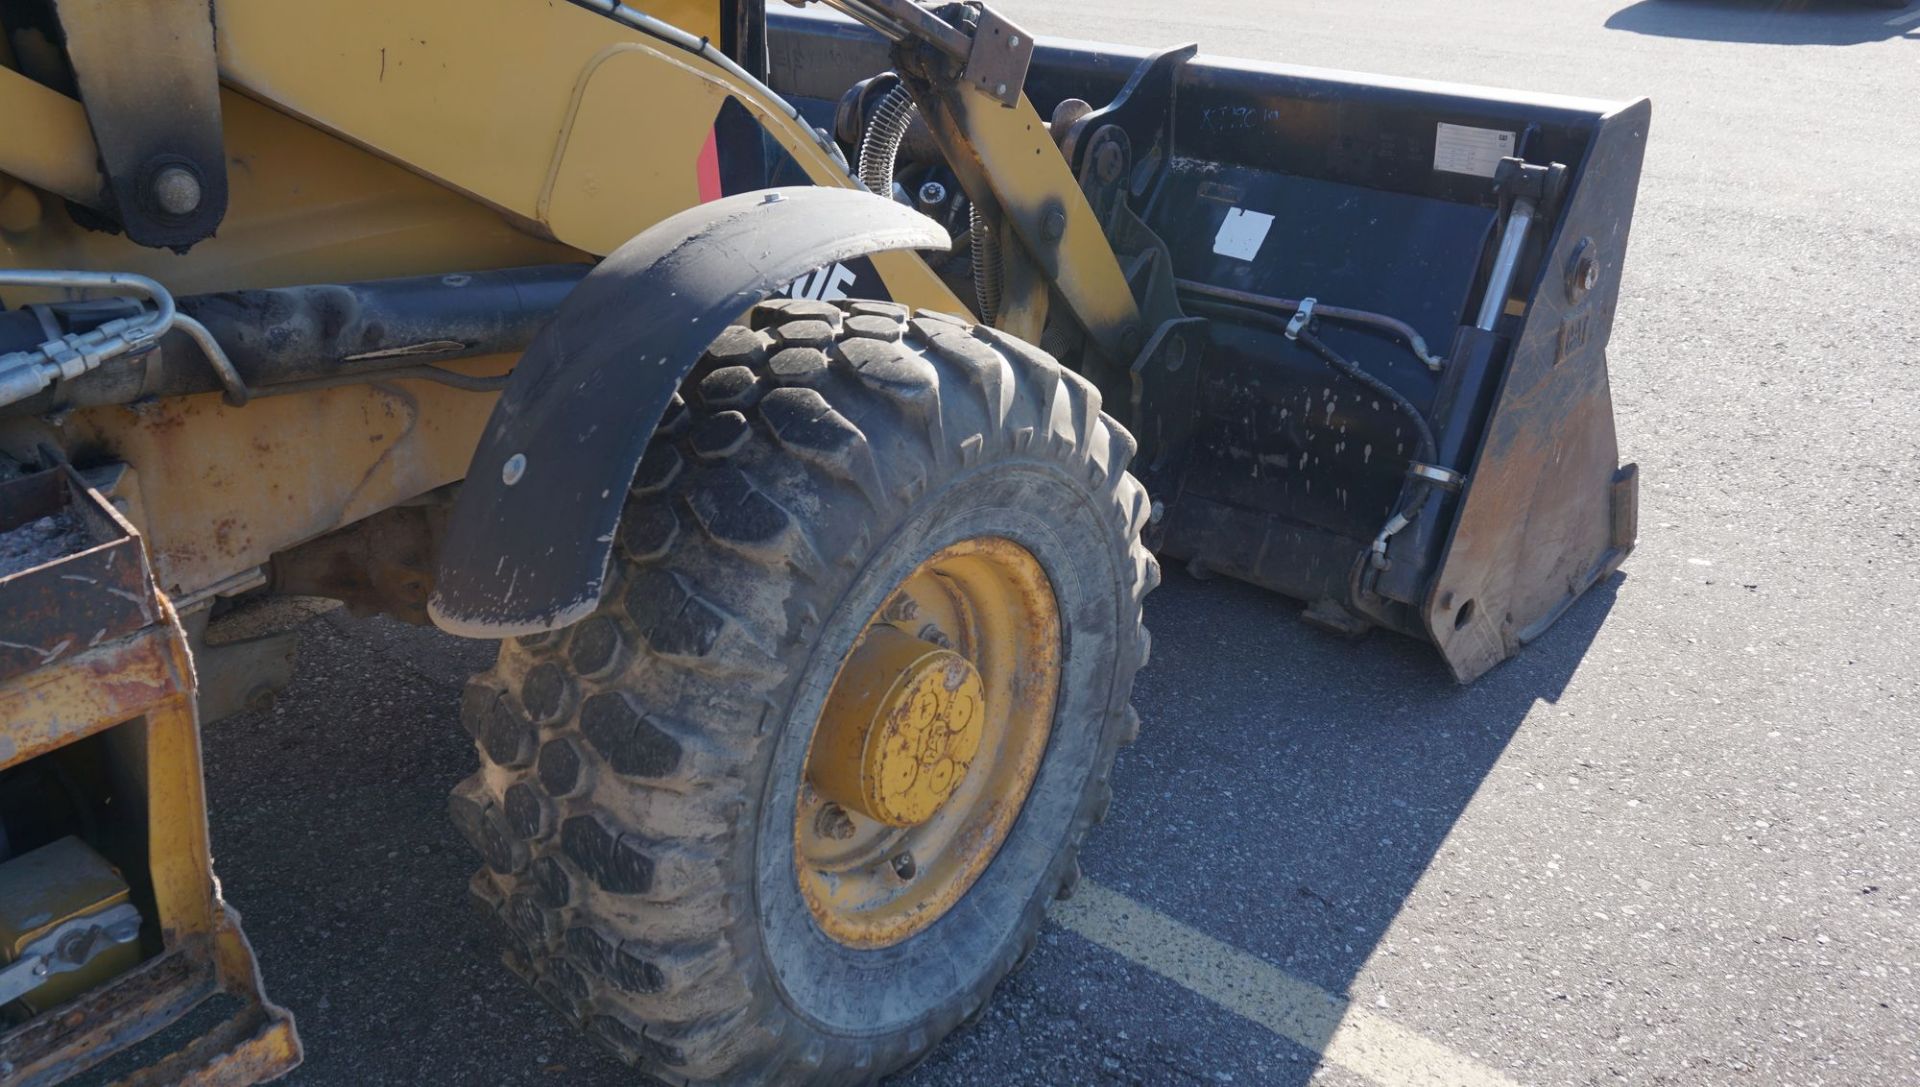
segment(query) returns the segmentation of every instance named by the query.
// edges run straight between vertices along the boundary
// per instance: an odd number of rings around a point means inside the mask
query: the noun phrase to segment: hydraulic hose
[[[1430,425],[1418,406],[1386,382],[1366,372],[1327,345],[1309,328],[1303,328],[1290,335],[1332,369],[1369,389],[1393,405],[1414,428],[1419,446],[1419,460],[1430,461],[1436,454],[1437,445]],[[1186,300],[1186,307],[1197,313],[1219,315],[1252,322],[1286,334],[1290,324],[1272,313],[1246,305],[1211,301],[1203,297]]]
[[[1331,368],[1372,391],[1394,405],[1415,429],[1419,450],[1419,459],[1424,462],[1432,462],[1437,446],[1430,424],[1418,407],[1410,400],[1387,383],[1365,372],[1359,366],[1333,350],[1308,329],[1301,329],[1295,335],[1296,339]]]
[[[918,108],[907,88],[898,83],[881,97],[863,133],[859,150],[858,176],[869,191],[881,196],[891,198],[898,153],[907,133],[918,113]]]
[[[428,364],[522,351],[591,266],[566,264],[429,275],[360,283],[306,285],[209,293],[165,300],[172,329],[153,334],[159,350],[143,355],[136,365],[104,365],[60,380],[58,388],[43,388],[14,403],[0,403],[0,419],[219,390],[236,406],[252,398],[402,378],[427,380],[475,392],[498,391],[504,378],[469,375]],[[0,312],[0,376],[11,372],[6,360],[35,351],[57,333],[78,328],[55,340],[93,343],[100,328],[67,319],[66,302]],[[157,297],[136,278],[64,283],[119,295]],[[19,273],[0,272],[0,284]],[[160,315],[149,303],[149,321]]]
[[[1437,444],[1430,424],[1418,406],[1388,383],[1368,373],[1322,341],[1306,322],[1284,322],[1269,311],[1244,305],[1193,298],[1186,305],[1197,313],[1212,313],[1269,327],[1296,341],[1334,371],[1366,388],[1394,406],[1414,430],[1418,455],[1412,460],[1431,465],[1437,455]],[[1375,570],[1387,569],[1386,548],[1389,540],[1421,515],[1441,485],[1427,475],[1408,475],[1395,508],[1368,550],[1369,561]]]
[[[1389,315],[1317,302],[1314,311],[1316,316],[1342,322],[1370,326],[1401,339],[1418,359],[1431,370],[1438,371],[1444,367],[1444,360],[1430,351],[1423,337],[1411,325]],[[1300,307],[1300,300],[1266,296],[1186,279],[1175,279],[1175,286],[1181,293],[1225,303],[1232,303],[1252,309],[1271,311],[1290,318]]]
[[[998,234],[991,216],[983,211],[979,202],[973,201],[969,210],[971,257],[975,294],[981,322],[988,325],[994,325],[999,313],[1003,289],[1003,263]]]
[[[27,349],[0,354],[0,407],[26,399],[61,381],[71,381],[99,368],[105,362],[131,354],[145,354],[173,325],[177,314],[174,299],[167,289],[151,278],[131,273],[76,270],[0,269],[0,285],[21,286],[33,289],[104,291],[146,299],[152,308],[141,307],[137,316],[112,319],[87,332],[55,335]]]
[[[918,114],[918,107],[905,84],[897,84],[881,96],[862,134],[859,151],[858,177],[869,191],[891,199],[899,151]],[[969,208],[970,257],[976,304],[981,322],[990,325],[997,320],[1003,293],[1003,263],[997,230],[991,216],[982,210],[978,201],[972,201]]]
[[[1304,327],[1292,330],[1291,335],[1330,367],[1391,401],[1415,428],[1420,454],[1417,460],[1430,464],[1434,459],[1437,447],[1431,427],[1424,415],[1412,402],[1384,382],[1370,375],[1329,347],[1309,329]],[[1403,484],[1400,499],[1394,512],[1376,536],[1369,549],[1368,560],[1375,571],[1383,571],[1389,567],[1386,551],[1390,539],[1415,521],[1431,503],[1439,484],[1423,475],[1410,475]]]

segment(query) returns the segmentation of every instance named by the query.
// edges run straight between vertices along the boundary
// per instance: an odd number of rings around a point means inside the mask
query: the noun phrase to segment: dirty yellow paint
[[[110,269],[150,275],[178,294],[590,260],[699,198],[694,162],[729,87],[719,70],[595,13],[566,4],[506,5],[478,19],[469,5],[429,0],[402,6],[355,0],[317,7],[229,0],[218,7],[219,49],[228,86],[221,97],[230,189],[228,212],[217,234],[182,254],[137,247],[123,237],[81,228],[55,202],[24,232],[0,235],[0,261],[14,267]],[[495,397],[414,380],[259,399],[237,410],[210,394],[146,406],[88,409],[60,422],[63,445],[123,459],[140,473],[139,515],[159,580],[170,593],[190,594],[239,574],[285,548],[462,477]],[[964,308],[915,254],[895,252],[874,260],[895,299],[956,312]],[[734,94],[822,184],[852,184],[805,129],[761,102]],[[718,33],[714,4],[681,1],[649,8],[695,33]],[[464,373],[501,374],[512,357],[449,364]]]

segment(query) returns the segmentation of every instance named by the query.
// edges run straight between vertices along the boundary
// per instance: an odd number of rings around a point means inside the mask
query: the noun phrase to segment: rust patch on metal
[[[157,956],[107,985],[59,1009],[36,1018],[0,1036],[0,1068],[11,1069],[7,1083],[28,1087],[58,1083],[95,1065],[118,1050],[150,1036],[216,991],[215,974],[204,940],[198,945],[188,944]]]
[[[79,515],[87,530],[78,551],[0,580],[0,601],[31,607],[34,626],[57,635],[91,627],[110,598],[124,628],[112,639],[99,632],[82,652],[45,654],[24,671],[0,675],[0,767],[12,766],[116,725],[143,730],[136,769],[144,781],[146,865],[151,901],[139,908],[161,932],[163,952],[65,1005],[46,1011],[0,1037],[0,1081],[11,1087],[51,1087],[166,1027],[220,987],[244,1001],[242,1013],[123,1083],[245,1085],[275,1077],[298,1063],[301,1051],[289,1014],[267,1001],[238,920],[220,901],[209,861],[193,671],[182,628],[170,604],[151,584],[137,532],[69,469],[61,468],[0,487],[0,524],[14,523],[59,507]]]
[[[211,394],[167,399],[139,412],[110,407],[78,411],[68,427],[78,440],[102,446],[141,468],[145,525],[157,579],[169,593],[191,592],[268,561],[272,554],[463,477],[495,398],[416,380],[259,399],[237,410]],[[507,356],[443,363],[449,369],[476,375],[499,374],[512,363]]]
[[[115,1087],[238,1087],[274,1080],[298,1065],[304,1055],[290,1014],[264,996],[255,959],[234,912],[221,905],[211,934],[167,935],[171,948],[86,996],[0,1036],[0,1069],[10,1087],[51,1087],[96,1066],[118,1052],[156,1034],[216,993],[225,991],[243,1003],[233,1016],[173,1052],[115,1082]]]
[[[274,556],[270,583],[276,593],[303,596],[319,596],[343,601],[355,615],[386,614],[417,625],[429,625],[426,603],[433,587],[439,545],[445,530],[447,506],[435,503],[391,508],[333,533]]]
[[[69,513],[85,528],[84,538],[74,540],[78,547],[43,564],[0,579],[0,613],[7,620],[0,632],[0,681],[73,656],[138,629],[157,618],[148,593],[144,556],[133,528],[68,468],[56,468],[0,485],[0,531],[6,531],[54,514]]]

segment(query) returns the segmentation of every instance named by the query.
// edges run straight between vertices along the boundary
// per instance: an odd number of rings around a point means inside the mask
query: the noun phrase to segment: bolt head
[[[1007,94],[1008,86],[1006,83],[1002,82],[995,85],[995,94],[999,96],[1003,96]]]
[[[1022,38],[1018,35],[1011,35],[1008,39],[1008,45],[1009,49],[1017,49],[1021,44]]]
[[[892,858],[891,865],[897,877],[904,881],[913,879],[917,872],[917,863],[911,852],[903,852]]]
[[[1582,238],[1575,247],[1567,268],[1565,282],[1566,295],[1570,302],[1578,303],[1599,284],[1600,272],[1597,247],[1591,238]]]
[[[837,804],[827,804],[816,818],[816,830],[822,837],[842,841],[852,838],[857,833],[857,829],[847,812]]]
[[[936,205],[943,204],[947,200],[948,194],[946,187],[938,181],[928,181],[919,188],[917,195],[919,201],[925,205]]]
[[[66,961],[76,963],[83,961],[88,950],[97,934],[97,930],[89,928],[70,931],[63,936],[57,944],[56,951],[60,958]]]
[[[528,462],[526,456],[520,452],[509,457],[504,463],[502,469],[502,480],[505,485],[512,486],[518,483],[524,476]]]
[[[1048,212],[1043,219],[1042,228],[1042,233],[1047,240],[1056,241],[1063,237],[1067,224],[1066,216],[1063,211],[1056,209]]]
[[[1164,342],[1163,351],[1164,366],[1170,372],[1177,372],[1184,364],[1187,358],[1188,346],[1184,337],[1175,334],[1167,337]]]
[[[200,206],[203,194],[200,181],[194,172],[183,166],[173,165],[164,168],[155,175],[152,184],[152,196],[156,205],[167,214],[179,216],[189,215]]]

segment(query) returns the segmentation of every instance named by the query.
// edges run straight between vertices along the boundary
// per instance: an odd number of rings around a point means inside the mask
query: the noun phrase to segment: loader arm
[[[1037,343],[1046,323],[1046,289],[1057,291],[1070,312],[1107,356],[1123,361],[1141,345],[1140,312],[1112,246],[1050,130],[1023,89],[1034,44],[1031,36],[990,9],[980,8],[965,33],[910,0],[878,0],[843,3],[828,2],[895,41],[893,59],[913,77],[912,87],[935,137],[972,200],[998,209],[1018,246],[1012,259],[1030,265],[1029,274],[1013,273],[1010,278],[1030,284],[1033,291],[1000,327]]]

